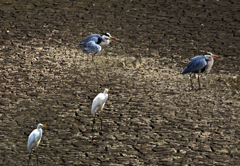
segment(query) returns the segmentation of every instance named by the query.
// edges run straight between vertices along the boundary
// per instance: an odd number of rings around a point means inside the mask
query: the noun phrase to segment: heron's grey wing
[[[195,72],[200,70],[204,68],[207,64],[206,58],[203,56],[199,56],[192,58],[190,62],[187,67],[186,67],[182,73],[183,74],[191,72]]]
[[[196,56],[190,59],[190,61],[196,60],[199,59],[205,58],[205,56],[201,55],[197,56]]]
[[[92,34],[90,35],[85,38],[83,43],[87,44],[88,42],[93,41],[96,43],[100,42],[98,41],[102,39],[102,37],[100,35],[96,34]]]
[[[93,41],[98,44],[99,43],[102,41],[102,37],[100,35],[96,34],[92,34],[88,36],[87,36],[82,43],[78,44],[78,46],[85,47],[86,47],[86,44],[91,41]]]
[[[82,49],[84,53],[94,53],[95,54],[101,50],[101,46],[97,45],[94,41],[92,41],[88,42],[85,46],[86,47],[82,47],[84,48]]]

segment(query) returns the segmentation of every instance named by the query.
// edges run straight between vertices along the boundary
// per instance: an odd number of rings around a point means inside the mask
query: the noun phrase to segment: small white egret
[[[91,114],[94,114],[93,124],[92,129],[92,131],[95,123],[96,113],[98,111],[100,111],[101,127],[101,131],[102,129],[102,112],[106,101],[108,97],[108,93],[109,93],[108,89],[105,89],[103,93],[99,93],[94,99],[92,105]]]
[[[28,165],[30,164],[31,154],[34,149],[36,151],[37,161],[37,166],[38,164],[38,152],[36,150],[41,140],[42,134],[42,128],[47,128],[47,127],[41,124],[38,124],[37,129],[34,129],[31,133],[28,138],[28,144],[27,149],[30,153]]]

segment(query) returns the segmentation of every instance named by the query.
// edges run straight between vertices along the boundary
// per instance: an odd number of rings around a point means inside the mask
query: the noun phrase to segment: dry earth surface
[[[240,133],[239,129],[240,111],[240,53],[240,0],[171,0],[167,1],[153,0],[121,0],[117,1],[109,0],[94,1],[78,0],[0,0],[0,6],[0,107],[0,165],[27,165],[28,154],[26,149],[28,136],[39,122],[49,127],[45,130],[39,148],[39,165],[161,165],[166,166],[179,165],[217,165],[222,166],[239,165],[240,159]],[[180,74],[191,58],[208,51],[219,55],[210,74],[205,74],[201,77],[203,90],[191,90],[189,76]],[[103,33],[108,32],[118,38],[96,56],[94,62],[87,58],[76,45],[91,33]],[[94,132],[91,131],[92,117],[90,113],[92,100],[98,93],[103,92],[105,88],[109,88],[109,98],[105,106],[103,116],[103,125],[104,131],[100,131],[100,121],[98,117]],[[31,165],[36,165],[36,157],[32,156]],[[193,79],[195,88],[198,88],[197,79]]]

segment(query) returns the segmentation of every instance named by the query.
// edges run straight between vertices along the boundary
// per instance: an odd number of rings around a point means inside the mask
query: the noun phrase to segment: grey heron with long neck
[[[213,53],[208,52],[204,55],[196,56],[192,58],[187,66],[183,71],[182,74],[190,73],[190,78],[192,89],[194,89],[193,86],[191,76],[192,73],[198,73],[198,77],[199,89],[201,89],[200,85],[200,81],[199,74],[205,72],[205,73],[209,73],[211,71],[214,61],[213,57],[219,57],[216,55],[211,54]]]
[[[83,53],[87,53],[89,57],[89,53],[93,54],[92,55],[92,59],[94,62],[94,58],[93,58],[100,50],[101,52],[101,46],[106,46],[110,44],[110,40],[113,39],[117,39],[109,34],[111,33],[105,33],[101,36],[98,34],[92,34],[86,37],[82,43],[78,44],[82,49]]]

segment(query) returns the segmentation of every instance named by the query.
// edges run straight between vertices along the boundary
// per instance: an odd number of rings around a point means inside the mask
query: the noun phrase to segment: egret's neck
[[[108,94],[106,92],[104,95],[106,99],[108,98]]]
[[[41,133],[42,133],[42,128],[37,128],[38,132]]]

